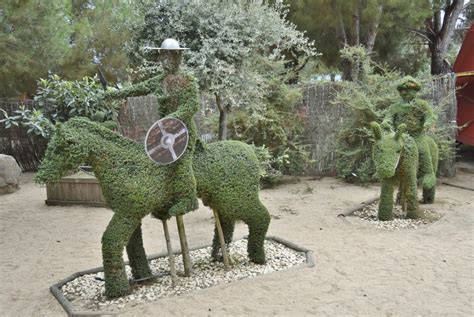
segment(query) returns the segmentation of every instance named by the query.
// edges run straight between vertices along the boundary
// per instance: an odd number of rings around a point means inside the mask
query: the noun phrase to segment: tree
[[[71,26],[67,23],[66,8],[65,2],[51,1],[4,1],[0,7],[0,97],[16,97],[22,95],[32,95],[35,90],[37,78],[46,76],[49,70],[56,71],[63,60],[63,56],[68,49],[68,34]]]
[[[188,2],[174,1],[161,1],[143,5],[139,10],[144,16],[144,21],[141,25],[134,27],[138,30],[135,34],[129,52],[136,64],[146,63],[147,56],[141,48],[146,45],[158,46],[167,37],[175,38],[191,50],[185,54],[186,64],[195,74],[199,80],[201,90],[213,95],[220,113],[219,126],[219,139],[225,139],[227,134],[226,127],[227,113],[231,107],[242,106],[260,102],[264,93],[263,88],[264,77],[254,67],[246,67],[246,62],[256,55],[263,56],[269,60],[283,60],[290,51],[299,56],[315,56],[316,52],[311,42],[291,23],[285,19],[287,12],[286,8],[280,4],[268,5],[261,1],[220,1],[216,0],[204,1],[197,0]]]
[[[432,4],[433,11],[432,16],[426,19],[424,30],[414,30],[418,34],[424,37],[428,43],[431,56],[431,74],[434,75],[444,74],[450,72],[450,66],[445,60],[458,17],[463,9],[464,0],[434,0]]]
[[[124,49],[124,43],[130,36],[127,27],[129,21],[138,18],[133,12],[132,2],[128,0],[113,1],[99,0],[15,1],[11,0],[2,2],[0,6],[0,97],[17,97],[21,95],[29,98],[35,93],[37,79],[48,77],[48,73],[56,73],[64,78],[73,80],[96,74],[98,64],[109,80],[125,79],[126,75],[124,65],[128,64],[128,59]]]
[[[403,0],[290,0],[286,2],[291,3],[289,19],[297,25],[300,30],[307,30],[310,38],[314,40],[322,54],[321,59],[329,69],[341,69],[344,79],[356,79],[361,65],[353,65],[339,57],[339,51],[345,47],[363,45],[369,54],[373,54],[375,60],[386,62],[390,65],[397,66],[403,58],[412,64],[412,54],[405,58],[405,53],[412,43],[406,41],[408,29],[419,25],[426,17],[430,9],[428,0],[417,1]],[[423,56],[417,52],[417,57]]]
[[[133,3],[128,0],[111,1],[101,0],[72,0],[70,7],[71,30],[69,40],[70,48],[64,57],[65,60],[61,68],[63,77],[70,79],[77,79],[87,76],[91,76],[97,73],[99,68],[105,77],[110,81],[126,80],[127,75],[126,69],[122,66],[128,65],[129,61],[125,49],[125,44],[131,36],[128,26],[131,21],[138,19],[133,10]]]

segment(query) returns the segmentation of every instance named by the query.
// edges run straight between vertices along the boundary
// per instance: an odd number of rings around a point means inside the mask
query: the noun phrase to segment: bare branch
[[[432,44],[433,42],[430,35],[432,35],[428,32],[414,29],[408,29],[412,32],[428,41],[428,43]]]

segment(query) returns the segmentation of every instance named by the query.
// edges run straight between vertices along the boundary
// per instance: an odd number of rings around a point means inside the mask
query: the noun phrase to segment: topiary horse
[[[414,139],[404,132],[405,124],[400,125],[395,133],[383,133],[381,127],[376,122],[372,122],[371,126],[375,139],[372,153],[376,171],[376,175],[381,179],[381,192],[378,210],[378,218],[383,221],[389,220],[393,219],[393,196],[394,188],[398,183],[404,202],[406,205],[408,218],[419,218],[417,195],[418,150]]]
[[[174,170],[167,165],[158,166],[147,157],[142,145],[125,138],[97,124],[81,118],[73,118],[58,128],[50,141],[43,161],[36,177],[38,183],[56,182],[68,171],[84,163],[91,165],[94,173],[99,180],[106,202],[114,213],[102,237],[102,253],[105,277],[105,295],[112,298],[122,296],[128,293],[130,289],[122,258],[123,248],[126,246],[133,277],[138,280],[152,276],[143,246],[141,227],[141,219],[149,214],[162,220],[170,218],[169,209],[172,205],[173,197],[166,187],[167,179],[174,176]],[[236,219],[242,219],[249,227],[249,239],[248,244],[249,258],[256,263],[265,262],[264,239],[270,220],[269,214],[258,198],[259,180],[259,163],[251,147],[239,142],[226,141],[200,147],[195,152],[194,164],[199,196],[203,198],[204,203],[216,209],[223,223],[226,241],[230,242],[233,232],[233,224]],[[213,255],[217,254],[218,246],[214,243]]]
[[[226,244],[231,243],[234,230],[235,220],[241,220],[249,226],[248,251],[249,258],[256,263],[265,263],[265,257],[263,244],[270,220],[270,215],[259,199],[258,194],[259,190],[260,166],[252,147],[239,141],[219,141],[208,145],[198,142],[193,159],[193,167],[197,183],[198,196],[202,199],[203,204],[218,212]],[[213,242],[212,257],[218,261],[218,253],[220,246],[216,227]]]

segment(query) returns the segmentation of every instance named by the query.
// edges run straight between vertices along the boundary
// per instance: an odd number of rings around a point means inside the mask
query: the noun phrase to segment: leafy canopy
[[[252,67],[247,67],[249,59],[254,59],[255,54],[270,60],[283,60],[289,51],[310,56],[317,55],[313,45],[294,25],[285,19],[288,12],[285,6],[279,5],[270,6],[259,1],[226,1],[210,0],[208,1],[159,1],[142,5],[140,11],[144,18],[144,22],[136,26],[137,31],[134,35],[129,51],[132,59],[136,64],[146,64],[156,58],[143,51],[143,46],[159,46],[164,39],[169,37],[176,38],[181,45],[191,49],[185,53],[185,63],[194,73],[199,80],[201,90],[214,94],[222,94],[234,105],[246,105],[263,96],[262,84],[265,80],[259,72]],[[242,94],[242,90],[250,93]]]

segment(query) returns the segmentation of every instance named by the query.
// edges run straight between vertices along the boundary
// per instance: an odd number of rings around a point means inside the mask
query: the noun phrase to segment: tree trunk
[[[218,140],[226,140],[227,138],[227,110],[225,106],[223,105],[223,101],[221,96],[219,93],[215,93],[216,103],[217,107],[219,111],[219,123]]]
[[[444,74],[449,72],[449,68],[445,63],[444,59],[444,55],[440,50],[435,48],[433,49],[430,48],[431,54],[431,74],[433,75],[437,75]]]
[[[449,43],[453,34],[456,22],[463,8],[464,0],[453,0],[451,1],[446,1],[446,5],[444,9],[444,16],[441,22],[441,13],[439,10],[434,12],[432,19],[427,21],[425,33],[429,40],[429,45],[431,56],[431,75],[438,75],[447,73],[451,70],[445,61],[445,57],[448,50]]]
[[[360,43],[360,21],[359,4],[359,0],[353,0],[352,7],[352,20],[351,45],[354,46],[358,46]]]
[[[338,45],[339,49],[342,49],[348,45],[348,41],[343,18],[340,7],[337,6],[337,1],[333,0],[332,4],[332,8],[336,16],[337,22],[335,30],[338,41]],[[352,80],[352,66],[350,62],[341,58],[342,80]]]
[[[383,11],[383,6],[382,4],[377,7],[376,15],[375,15],[373,20],[370,24],[367,33],[366,44],[367,52],[370,53],[373,51],[374,46],[378,28]]]

